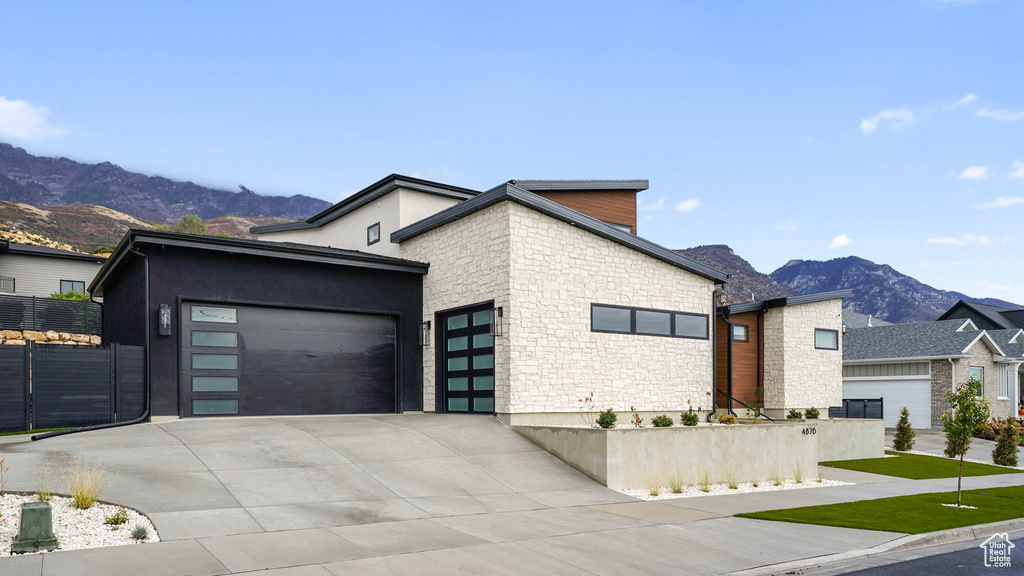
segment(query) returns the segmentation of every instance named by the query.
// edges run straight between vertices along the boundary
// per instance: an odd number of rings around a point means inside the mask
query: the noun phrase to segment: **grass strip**
[[[976,509],[950,507],[941,505],[956,503],[956,492],[931,493],[808,507],[737,514],[738,517],[766,520],[912,534],[918,534],[1019,518],[1024,517],[1024,486],[1013,486],[963,491],[962,504],[978,508]]]
[[[0,437],[5,436],[23,435],[32,434],[40,434],[49,432],[70,429],[67,427],[62,428],[52,428],[38,429],[26,431],[0,432]]]
[[[829,467],[911,479],[954,478],[958,476],[959,460],[935,456],[928,456],[887,451],[886,453],[897,457],[820,462],[820,465]],[[963,477],[1020,473],[1022,471],[972,462],[964,462]]]

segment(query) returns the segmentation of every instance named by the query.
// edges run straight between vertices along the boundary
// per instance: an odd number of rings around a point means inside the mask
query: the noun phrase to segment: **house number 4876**
[[[805,427],[807,428],[803,428],[802,433],[804,435],[812,435],[816,434],[816,428],[814,427]]]

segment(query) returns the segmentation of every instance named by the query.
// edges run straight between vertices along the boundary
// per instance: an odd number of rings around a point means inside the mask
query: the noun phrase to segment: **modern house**
[[[984,383],[978,393],[990,400],[992,416],[1000,418],[1015,417],[1020,397],[1020,369],[1024,361],[1024,333],[1020,330],[982,330],[970,319],[959,318],[920,323],[895,325],[847,330],[843,336],[843,398],[848,400],[883,398],[885,425],[894,427],[902,407],[908,407],[911,424],[918,428],[936,428],[941,426],[941,414],[950,408],[943,392],[951,390],[973,377]]]
[[[48,297],[54,293],[72,290],[85,291],[106,259],[92,255],[27,244],[15,243],[5,240],[0,240],[0,294],[5,295]]]
[[[747,408],[763,408],[762,412],[772,417],[784,417],[789,409],[805,410],[812,407],[822,409],[840,404],[842,399],[842,298],[852,296],[850,289],[719,306],[717,310],[716,350],[718,406],[744,414]]]
[[[255,228],[259,241],[249,241],[136,230],[128,233],[90,286],[103,299],[106,341],[148,346],[153,417],[424,411],[494,414],[516,424],[565,422],[580,411],[579,398],[592,395],[595,407],[668,414],[700,405],[706,410],[715,384],[715,292],[727,279],[727,274],[636,236],[636,194],[647,187],[646,180],[510,181],[482,192],[392,174],[303,223]],[[778,409],[839,401],[839,295],[804,301],[793,299],[764,311],[765,320],[781,349],[767,369],[765,382]],[[817,338],[822,345],[823,373],[800,346]]]

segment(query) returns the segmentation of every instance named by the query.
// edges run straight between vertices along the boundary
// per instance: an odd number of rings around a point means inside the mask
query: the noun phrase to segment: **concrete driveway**
[[[915,443],[912,449],[933,454],[943,456],[945,447],[945,434],[940,430],[915,430]],[[995,441],[974,438],[967,453],[966,458],[984,462],[992,463],[992,453],[996,445]],[[891,447],[895,433],[895,429],[887,427],[885,437],[886,445]]]
[[[137,508],[151,517],[163,543],[0,559],[0,574],[94,574],[111,572],[200,576],[266,570],[268,575],[389,574],[550,574],[721,573],[872,546],[897,538],[898,534],[748,520],[731,517],[735,512],[826,503],[948,489],[949,481],[911,481],[863,475],[856,486],[643,503],[605,488],[529,442],[494,418],[459,415],[407,414],[366,416],[194,419],[97,431],[33,442],[24,437],[0,438],[0,455],[10,467],[8,489],[33,491],[35,473],[49,457],[52,471],[63,455],[101,458],[118,475],[103,499]],[[996,485],[1024,482],[1014,474],[983,479]]]

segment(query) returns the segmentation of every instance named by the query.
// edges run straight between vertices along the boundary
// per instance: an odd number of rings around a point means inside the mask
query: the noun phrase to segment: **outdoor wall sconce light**
[[[431,324],[429,320],[420,324],[419,337],[419,345],[425,347],[429,345],[429,339]]]
[[[171,310],[169,305],[161,304],[159,310],[158,334],[162,336],[167,336],[171,335]]]
[[[497,337],[502,336],[502,329],[503,307],[497,307],[492,310],[491,316],[490,335],[493,337]]]

